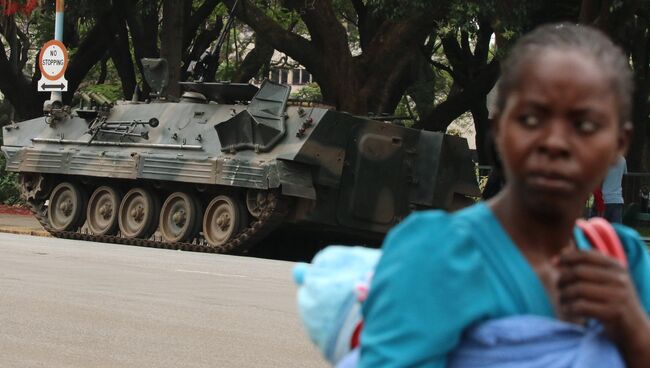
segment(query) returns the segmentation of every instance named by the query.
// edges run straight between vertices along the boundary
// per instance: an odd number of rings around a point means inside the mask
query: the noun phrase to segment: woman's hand
[[[629,366],[650,367],[650,319],[639,301],[634,284],[631,279],[628,271],[616,260],[595,251],[581,251],[573,249],[563,253],[559,262],[560,275],[558,286],[562,311],[569,315],[598,319],[603,325],[611,339],[616,343]]]

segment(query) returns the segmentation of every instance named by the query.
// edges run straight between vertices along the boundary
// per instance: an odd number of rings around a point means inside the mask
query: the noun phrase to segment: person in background
[[[590,217],[604,217],[605,209],[605,204],[603,198],[603,194],[600,186],[593,193],[593,205],[591,209],[591,213]]]
[[[604,218],[613,223],[622,223],[624,202],[622,188],[622,180],[623,176],[627,171],[626,160],[622,155],[618,160],[609,170],[602,185],[602,190],[603,200],[605,205]]]

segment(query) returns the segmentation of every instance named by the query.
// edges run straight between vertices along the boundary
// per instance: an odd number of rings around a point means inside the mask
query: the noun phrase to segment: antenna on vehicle
[[[212,48],[207,50],[200,56],[199,60],[190,62],[187,72],[198,82],[201,83],[210,78],[207,74],[211,64],[218,62],[218,56],[228,33],[229,33],[235,19],[234,13],[240,0],[236,0],[228,15],[228,20],[219,36],[219,37],[216,43]]]

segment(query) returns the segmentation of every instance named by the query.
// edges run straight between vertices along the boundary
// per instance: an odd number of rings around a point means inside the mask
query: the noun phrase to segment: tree
[[[415,127],[435,131],[446,131],[448,126],[463,113],[470,111],[473,117],[476,134],[476,145],[480,164],[488,164],[488,154],[484,145],[489,126],[486,96],[494,86],[499,74],[499,61],[495,58],[490,58],[490,42],[493,32],[490,22],[486,19],[479,19],[475,37],[471,39],[469,30],[458,28],[453,28],[440,37],[448,65],[432,60],[431,62],[434,66],[448,72],[453,79],[453,84],[449,95],[447,99],[421,118]],[[474,42],[473,51],[470,41]]]
[[[445,13],[444,6],[429,7],[430,13],[412,10],[398,19],[391,19],[378,12],[372,3],[359,0],[350,1],[354,11],[354,18],[346,20],[347,24],[356,26],[359,34],[359,50],[351,50],[346,28],[336,11],[335,3],[331,0],[309,2],[294,0],[286,0],[281,3],[283,11],[297,14],[306,27],[306,36],[288,30],[269,16],[257,5],[249,0],[240,0],[236,13],[238,17],[252,28],[261,39],[306,67],[314,77],[322,91],[324,102],[346,111],[363,114],[369,112],[393,112],[404,92],[414,81],[414,75],[411,71],[419,61],[421,48],[436,23]],[[235,0],[224,0],[229,7],[234,6]]]
[[[0,32],[7,41],[7,45],[0,42],[4,49],[9,49],[9,55],[0,51],[0,90],[15,109],[19,119],[33,118],[42,115],[43,102],[48,98],[50,94],[37,92],[36,84],[40,78],[40,70],[36,67],[32,76],[26,77],[22,70],[30,55],[23,53],[21,57],[17,57],[21,50],[29,49],[34,41],[43,42],[44,35],[37,35],[30,39],[27,35],[19,37],[17,20],[22,24],[29,23],[23,19],[18,19],[16,14],[2,17],[3,26]],[[78,24],[74,21],[84,17],[91,17],[97,19],[79,43],[69,63],[66,75],[70,92],[64,94],[64,102],[70,102],[74,92],[92,67],[101,60],[106,51],[107,45],[111,45],[113,38],[113,33],[119,23],[119,10],[128,1],[124,0],[114,0],[111,6],[106,4],[91,6],[83,0],[79,0],[79,9],[86,9],[89,13],[75,12],[70,12],[66,14],[69,23]],[[38,10],[54,13],[50,4]],[[64,33],[64,38],[72,33],[76,33],[77,29],[65,29],[69,32]],[[76,36],[69,39],[75,40]]]

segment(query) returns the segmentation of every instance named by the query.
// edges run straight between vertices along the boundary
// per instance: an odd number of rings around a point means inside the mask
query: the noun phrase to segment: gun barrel
[[[79,95],[84,102],[88,104],[91,104],[92,100],[90,96],[86,93],[84,92],[79,93]]]
[[[100,94],[94,92],[90,92],[89,95],[93,100],[99,104],[110,104],[111,102],[105,97]]]

